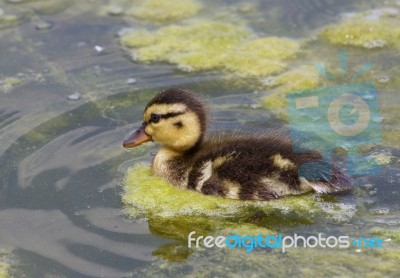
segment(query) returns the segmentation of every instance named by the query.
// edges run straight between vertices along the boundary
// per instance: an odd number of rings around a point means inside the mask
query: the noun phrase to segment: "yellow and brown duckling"
[[[345,175],[334,168],[332,176],[320,172],[321,177],[330,177],[317,181],[307,180],[298,174],[299,168],[303,163],[321,161],[321,156],[317,152],[299,153],[293,152],[290,140],[280,135],[246,135],[216,136],[204,141],[207,123],[207,116],[203,102],[197,98],[193,92],[185,89],[168,89],[161,92],[151,99],[144,111],[144,120],[142,126],[123,142],[124,148],[132,148],[149,141],[158,142],[161,146],[152,163],[152,171],[178,188],[198,191],[204,194],[244,200],[263,200],[276,199],[283,196],[300,194],[311,191],[322,193],[340,192],[350,189],[350,179]],[[310,169],[310,171],[327,171],[322,169]]]

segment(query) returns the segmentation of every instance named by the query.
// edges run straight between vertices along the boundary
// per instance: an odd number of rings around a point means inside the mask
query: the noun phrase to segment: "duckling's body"
[[[313,168],[308,170],[320,172],[318,181],[309,181],[299,175],[300,166],[310,162],[321,162],[321,157],[317,152],[293,153],[291,142],[286,137],[279,135],[227,135],[212,137],[207,140],[203,140],[206,128],[206,113],[202,103],[191,91],[179,89],[170,89],[161,92],[150,101],[145,110],[143,126],[124,142],[124,147],[134,147],[144,142],[151,141],[159,142],[162,146],[153,160],[152,169],[155,174],[162,177],[175,186],[184,189],[195,190],[207,195],[215,195],[234,199],[253,200],[266,200],[279,198],[283,196],[300,194],[314,190],[319,193],[340,192],[350,188],[349,179],[345,175],[334,169],[331,176],[327,171],[328,167]]]

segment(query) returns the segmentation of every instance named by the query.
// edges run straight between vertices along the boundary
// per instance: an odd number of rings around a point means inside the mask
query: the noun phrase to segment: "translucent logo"
[[[288,248],[341,248],[348,248],[352,245],[356,247],[370,249],[383,248],[383,241],[380,237],[366,238],[362,237],[351,241],[349,236],[345,235],[339,236],[325,236],[321,233],[309,236],[302,236],[295,233],[293,236],[279,234],[264,236],[260,234],[255,236],[234,234],[227,236],[195,236],[196,232],[194,230],[188,234],[188,248],[198,248],[202,246],[206,248],[211,248],[215,247],[220,248],[241,248],[246,250],[247,254],[258,248],[269,249],[281,249],[284,254]]]
[[[349,79],[350,83],[314,89],[295,91],[287,94],[288,110],[290,130],[294,151],[300,153],[311,149],[320,151],[323,157],[322,161],[303,164],[299,170],[299,175],[307,179],[320,180],[316,173],[322,171],[310,171],[310,169],[324,168],[324,179],[326,179],[326,173],[332,173],[336,152],[338,148],[347,152],[345,161],[347,173],[352,176],[357,175],[376,175],[380,172],[379,164],[371,157],[364,155],[361,150],[363,146],[381,144],[381,130],[376,88],[374,84],[366,82],[358,83],[353,81],[358,77],[371,68],[371,64],[365,64],[354,74]],[[346,52],[339,55],[341,77],[337,78],[327,71],[323,65],[317,65],[317,70],[327,78],[335,82],[344,81],[346,72],[347,58]]]

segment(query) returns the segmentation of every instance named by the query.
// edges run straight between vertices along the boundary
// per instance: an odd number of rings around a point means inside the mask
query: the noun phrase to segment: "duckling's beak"
[[[124,141],[123,142],[123,147],[126,148],[133,148],[147,142],[152,141],[152,138],[148,135],[146,134],[145,129],[146,125],[145,124],[141,124],[143,125],[132,134]]]

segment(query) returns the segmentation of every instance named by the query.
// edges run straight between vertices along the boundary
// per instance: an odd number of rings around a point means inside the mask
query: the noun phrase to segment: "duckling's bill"
[[[123,147],[126,148],[133,148],[147,142],[152,141],[152,138],[148,135],[146,134],[145,129],[145,125],[144,123],[141,127],[134,132],[124,141],[123,142]]]

